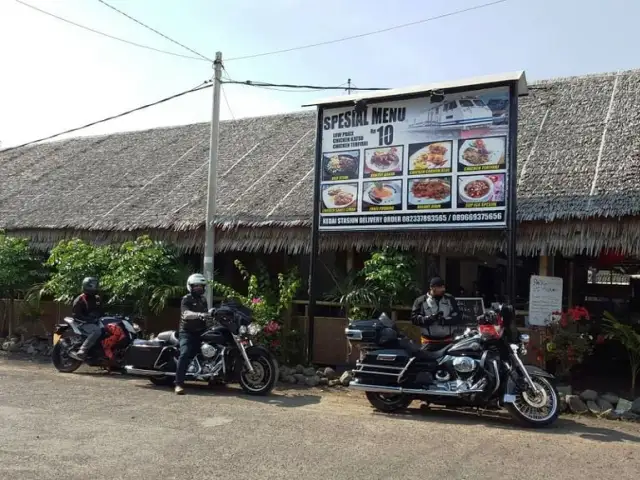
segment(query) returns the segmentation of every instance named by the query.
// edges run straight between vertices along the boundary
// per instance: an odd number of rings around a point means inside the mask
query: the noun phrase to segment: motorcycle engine
[[[473,372],[477,368],[476,361],[469,357],[457,357],[452,360],[452,365],[456,372],[463,374],[468,374]]]
[[[215,357],[217,353],[217,349],[211,345],[207,343],[203,343],[201,347],[201,351],[202,355],[206,358],[211,358]]]

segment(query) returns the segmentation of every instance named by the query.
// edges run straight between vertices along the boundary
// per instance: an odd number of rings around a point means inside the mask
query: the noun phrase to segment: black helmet
[[[90,294],[96,294],[99,289],[99,280],[94,277],[85,277],[82,282],[82,289],[83,293]]]

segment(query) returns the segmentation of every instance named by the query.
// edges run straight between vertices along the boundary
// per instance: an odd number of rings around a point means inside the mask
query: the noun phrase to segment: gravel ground
[[[69,375],[59,374],[47,365],[0,358],[0,479],[84,479],[278,479],[291,478],[314,479],[510,479],[638,479],[640,474],[640,425],[602,420],[562,418],[554,427],[542,430],[519,429],[507,416],[485,416],[456,412],[410,410],[407,414],[390,416],[374,413],[359,393],[313,390],[278,390],[271,397],[251,398],[232,387],[209,388],[193,386],[185,397],[177,397],[168,389],[153,387],[146,381],[88,370]]]

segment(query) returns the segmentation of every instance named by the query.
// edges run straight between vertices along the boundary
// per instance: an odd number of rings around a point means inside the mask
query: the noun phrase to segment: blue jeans
[[[180,353],[177,366],[175,382],[175,386],[184,386],[184,381],[188,367],[192,360],[197,354],[200,348],[201,342],[201,335],[181,330],[179,333],[179,347]]]

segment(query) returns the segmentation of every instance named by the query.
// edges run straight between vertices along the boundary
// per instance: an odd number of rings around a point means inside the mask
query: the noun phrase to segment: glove
[[[412,324],[416,326],[422,326],[424,322],[424,318],[422,315],[418,315],[412,318]]]

